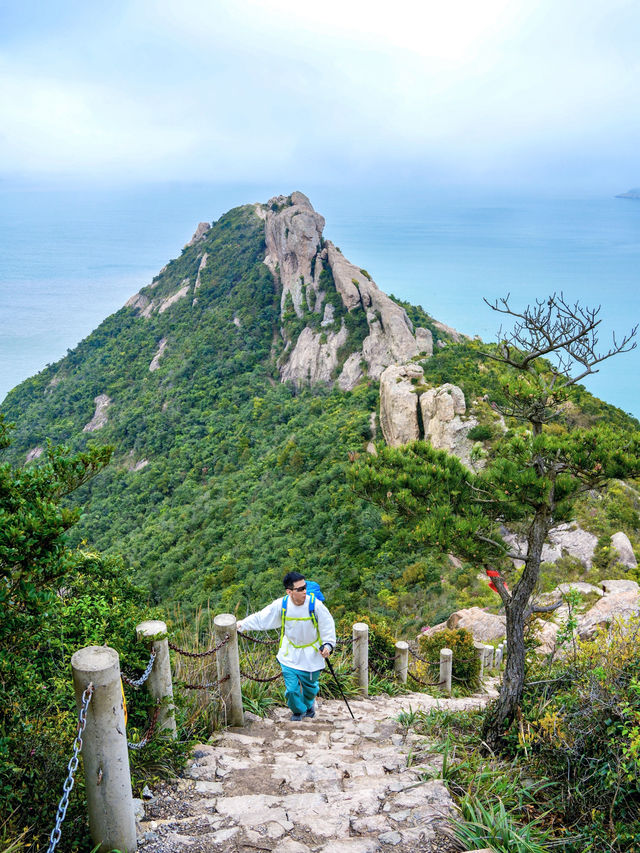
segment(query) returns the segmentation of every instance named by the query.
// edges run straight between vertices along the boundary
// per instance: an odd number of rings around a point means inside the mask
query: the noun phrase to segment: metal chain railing
[[[153,648],[151,651],[150,659],[145,670],[139,679],[133,679],[123,674],[121,676],[123,682],[137,689],[145,683],[151,673],[156,656],[156,652]]]
[[[128,741],[127,746],[128,744],[129,749],[140,750],[146,746],[153,737],[158,718],[161,703],[158,703],[155,707],[151,722],[148,729],[139,742],[134,742]]]
[[[278,673],[273,676],[264,678],[256,676],[246,673],[242,670],[240,670],[240,674],[245,679],[261,683],[266,683],[275,681],[283,676],[282,672]]]
[[[256,644],[265,645],[269,646],[274,645],[278,642],[276,639],[265,639],[265,640],[257,638],[251,635],[240,632],[238,633],[239,638],[248,640]]]
[[[61,827],[66,815],[70,793],[74,785],[75,777],[79,762],[79,755],[82,749],[82,735],[85,729],[87,712],[94,690],[93,683],[89,683],[82,695],[81,706],[79,713],[77,734],[73,746],[73,754],[68,765],[68,774],[63,786],[63,794],[58,806],[55,825],[51,833],[47,853],[53,853],[61,837]]]
[[[214,654],[230,641],[230,634],[226,634],[219,644],[204,652],[194,652],[185,650],[170,642],[168,642],[169,648],[179,654],[193,658],[203,658]]]
[[[408,671],[408,676],[413,680],[419,684],[423,686],[430,687],[437,687],[442,686],[446,684],[446,682],[425,682],[416,677],[412,672]]]
[[[210,689],[219,685],[227,681],[231,678],[230,673],[224,677],[222,679],[204,684],[191,684],[183,683],[181,686],[185,689],[203,690]]]

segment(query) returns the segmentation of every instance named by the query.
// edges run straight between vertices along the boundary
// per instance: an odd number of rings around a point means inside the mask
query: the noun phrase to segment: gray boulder
[[[630,540],[624,532],[620,531],[611,536],[611,541],[612,547],[617,555],[617,562],[627,568],[637,568],[637,561]]]
[[[431,627],[424,634],[431,635],[445,629],[466,629],[472,634],[475,640],[481,643],[489,643],[504,638],[506,634],[506,616],[493,614],[479,607],[474,607],[462,609],[451,614],[447,621]]]
[[[397,447],[420,438],[418,419],[418,397],[412,379],[422,383],[424,379],[424,371],[419,365],[411,363],[403,365],[393,365],[386,368],[380,378],[380,419],[383,436],[388,446]]]

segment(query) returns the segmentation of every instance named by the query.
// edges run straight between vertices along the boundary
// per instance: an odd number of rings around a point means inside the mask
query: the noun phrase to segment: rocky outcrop
[[[620,531],[611,536],[611,544],[614,551],[617,556],[617,562],[628,569],[637,567],[637,561],[630,540],[624,532]]]
[[[160,301],[158,305],[158,313],[161,314],[165,312],[169,308],[178,301],[186,297],[189,291],[189,278],[182,280],[179,290]]]
[[[167,345],[167,338],[162,338],[159,343],[158,349],[151,362],[149,366],[149,371],[152,372],[156,371],[159,367],[159,363],[160,359],[164,353]]]
[[[578,634],[581,639],[591,639],[599,628],[607,628],[613,621],[625,622],[640,613],[640,593],[636,584],[636,588],[608,592],[590,609],[578,619]]]
[[[483,643],[489,643],[503,639],[506,635],[506,616],[498,614],[494,614],[475,606],[470,608],[462,609],[451,614],[446,622],[431,627],[422,633],[430,635],[446,629],[466,629],[471,633],[476,641]]]
[[[463,418],[466,412],[465,396],[459,387],[447,383],[437,388],[426,390],[419,398],[425,437],[436,449],[442,449],[457,456],[466,467],[473,469],[472,457],[473,443],[468,437],[469,431],[478,423],[476,418],[472,417]]]
[[[107,410],[112,401],[107,394],[102,394],[94,398],[94,402],[96,405],[94,416],[83,428],[83,432],[91,432],[102,428],[107,422]]]
[[[580,560],[587,569],[592,567],[593,557],[598,538],[574,524],[566,523],[551,529],[548,535],[549,542],[544,544],[542,551],[542,562],[556,563],[565,553]],[[501,528],[501,535],[513,551],[522,555],[523,560],[527,553],[527,544],[525,539],[509,531],[505,528]],[[514,560],[515,564],[519,567],[523,565],[522,561]]]
[[[185,244],[185,249],[193,245],[203,239],[209,231],[211,227],[210,223],[204,222],[200,222],[195,232],[190,241]]]
[[[472,470],[477,470],[483,462],[473,460],[472,455],[474,444],[468,437],[468,433],[478,423],[475,417],[466,417],[466,405],[464,395],[460,388],[449,383],[435,388],[425,389],[423,368],[415,363],[393,365],[385,369],[380,378],[380,418],[383,435],[389,446],[399,446],[421,438],[431,443],[433,447],[444,450],[457,456],[464,465]]]
[[[315,212],[308,198],[300,192],[295,192],[289,197],[279,196],[272,199],[266,204],[265,235],[267,250],[265,262],[275,275],[279,277],[282,288],[281,299],[281,309],[284,314],[287,297],[290,296],[297,316],[302,318],[304,311],[302,304],[304,287],[310,286],[315,290],[314,284],[318,277],[312,276],[312,262],[320,252],[325,221],[321,215]]]
[[[383,436],[388,445],[394,447],[400,446],[421,437],[418,419],[418,406],[419,402],[415,382],[424,382],[424,371],[419,365],[410,363],[405,365],[393,365],[385,369],[380,378],[380,420]]]
[[[37,459],[43,454],[44,448],[40,446],[36,446],[27,452],[25,462],[28,463]]]
[[[208,259],[208,254],[205,252],[202,257],[200,263],[197,273],[193,291],[194,297],[192,303],[194,307],[197,303],[197,298],[196,294],[201,285],[201,273],[206,267]]]
[[[346,343],[348,335],[343,323],[338,333],[324,334],[325,342],[322,333],[314,333],[311,328],[305,326],[299,337],[281,372],[281,378],[283,382],[289,380],[299,385],[311,385],[319,383],[330,383],[338,363],[338,351]]]
[[[282,330],[286,349],[280,360],[281,381],[290,381],[299,386],[315,382],[336,383],[344,390],[351,390],[366,372],[372,379],[379,379],[384,369],[391,364],[404,363],[417,356],[428,357],[433,353],[433,339],[429,329],[414,329],[404,309],[382,292],[368,274],[348,261],[332,243],[323,239],[324,218],[315,212],[308,198],[295,191],[290,197],[278,196],[256,209],[265,222],[266,264],[281,283],[281,315],[284,321],[291,306],[298,318],[317,314],[317,320],[307,326],[296,340],[290,340],[284,323]],[[353,343],[353,347],[341,367],[332,335],[343,335],[333,304],[326,301],[329,288],[335,288],[342,302],[342,312],[364,312],[369,334]],[[340,347],[349,344],[347,337]]]

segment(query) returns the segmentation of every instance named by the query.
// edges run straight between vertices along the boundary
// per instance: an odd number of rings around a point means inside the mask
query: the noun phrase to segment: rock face
[[[455,612],[444,622],[430,628],[425,633],[430,635],[445,629],[466,629],[471,633],[476,641],[483,643],[489,643],[504,638],[506,634],[506,617],[502,615],[495,615],[475,606],[470,608],[463,609]]]
[[[393,365],[386,368],[380,378],[380,417],[381,427],[386,443],[393,448],[421,438],[418,420],[418,410],[419,400],[414,381],[424,382],[424,371],[418,364],[407,364],[405,365]]]
[[[584,530],[575,524],[565,523],[549,530],[549,543],[545,543],[542,552],[542,562],[556,563],[565,552],[581,561],[586,568],[591,568],[595,549],[597,542],[597,537]],[[501,535],[513,550],[525,557],[527,553],[527,541],[504,528],[502,528]],[[515,560],[516,565],[521,566],[523,561]]]
[[[421,328],[415,329],[404,310],[379,289],[367,273],[350,263],[332,243],[323,239],[324,218],[315,212],[308,198],[299,191],[288,197],[278,196],[258,208],[258,214],[265,220],[266,263],[281,284],[281,311],[285,349],[280,361],[281,381],[291,381],[299,387],[317,382],[329,383],[336,381],[343,390],[351,390],[363,376],[363,367],[371,378],[379,379],[384,369],[391,364],[406,362],[417,356],[429,357],[434,349],[431,331]],[[341,314],[362,314],[368,333],[363,337],[350,339],[344,320],[340,321],[331,300],[326,299],[334,289],[341,301]],[[299,319],[316,317],[294,340],[290,338],[284,321],[291,309]],[[344,353],[351,342],[353,349]]]
[[[624,532],[620,531],[611,536],[611,543],[613,548],[617,555],[617,562],[627,568],[637,568],[637,562],[630,540]]]
[[[200,222],[195,232],[190,241],[186,243],[185,248],[193,245],[198,242],[206,235],[210,228],[210,223],[204,222]]]
[[[161,358],[166,348],[167,344],[167,338],[162,338],[159,343],[158,349],[151,362],[149,366],[149,371],[152,372],[156,371],[159,367],[160,358]]]
[[[615,620],[625,622],[632,617],[637,615],[640,610],[640,593],[636,583],[636,588],[617,591],[608,592],[589,610],[578,619],[578,634],[581,639],[591,639],[599,627],[606,627]]]
[[[380,378],[380,418],[383,435],[388,445],[399,446],[420,438],[427,440],[437,449],[442,449],[457,456],[463,464],[475,471],[481,464],[472,460],[473,443],[468,437],[468,433],[478,423],[475,417],[465,417],[466,407],[464,395],[460,388],[448,383],[437,388],[425,389],[423,368],[415,363],[393,365],[385,369]]]
[[[471,457],[473,443],[468,437],[468,433],[477,423],[477,419],[471,417],[462,419],[466,412],[465,396],[459,387],[447,383],[437,388],[431,389],[420,395],[419,401],[424,429],[425,437],[436,449],[442,449],[454,454],[469,468],[473,468]]]
[[[107,410],[112,401],[107,394],[103,394],[93,398],[96,405],[95,412],[93,418],[83,428],[83,432],[90,432],[95,431],[103,427],[107,422]]]

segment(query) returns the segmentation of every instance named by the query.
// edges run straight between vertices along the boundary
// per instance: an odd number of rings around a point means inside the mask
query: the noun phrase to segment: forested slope
[[[293,326],[284,331],[279,279],[265,264],[265,228],[253,205],[231,210],[166,266],[152,283],[62,359],[10,392],[1,410],[15,426],[11,451],[16,462],[37,454],[48,439],[79,449],[107,443],[115,448],[112,464],[74,497],[86,510],[71,536],[107,553],[121,553],[134,579],[169,610],[179,600],[188,612],[209,601],[216,608],[253,607],[279,591],[282,573],[295,567],[320,581],[343,609],[372,608],[402,620],[407,628],[443,619],[458,605],[496,601],[472,566],[453,567],[445,554],[422,554],[372,506],[354,496],[344,474],[354,454],[363,453],[372,437],[371,416],[378,407],[378,382],[366,376],[349,392],[325,382],[302,388],[281,381],[277,365]],[[468,398],[485,395],[499,400],[501,378],[497,367],[485,367],[478,341],[454,342],[443,335],[431,358],[421,360],[430,383],[452,382],[461,386]],[[564,414],[567,424],[603,417],[630,425],[628,416],[580,391],[580,404]],[[416,325],[433,328],[432,320],[422,309],[396,301]],[[94,415],[97,397],[106,402],[104,426],[85,432]],[[327,302],[340,303],[330,292]]]

